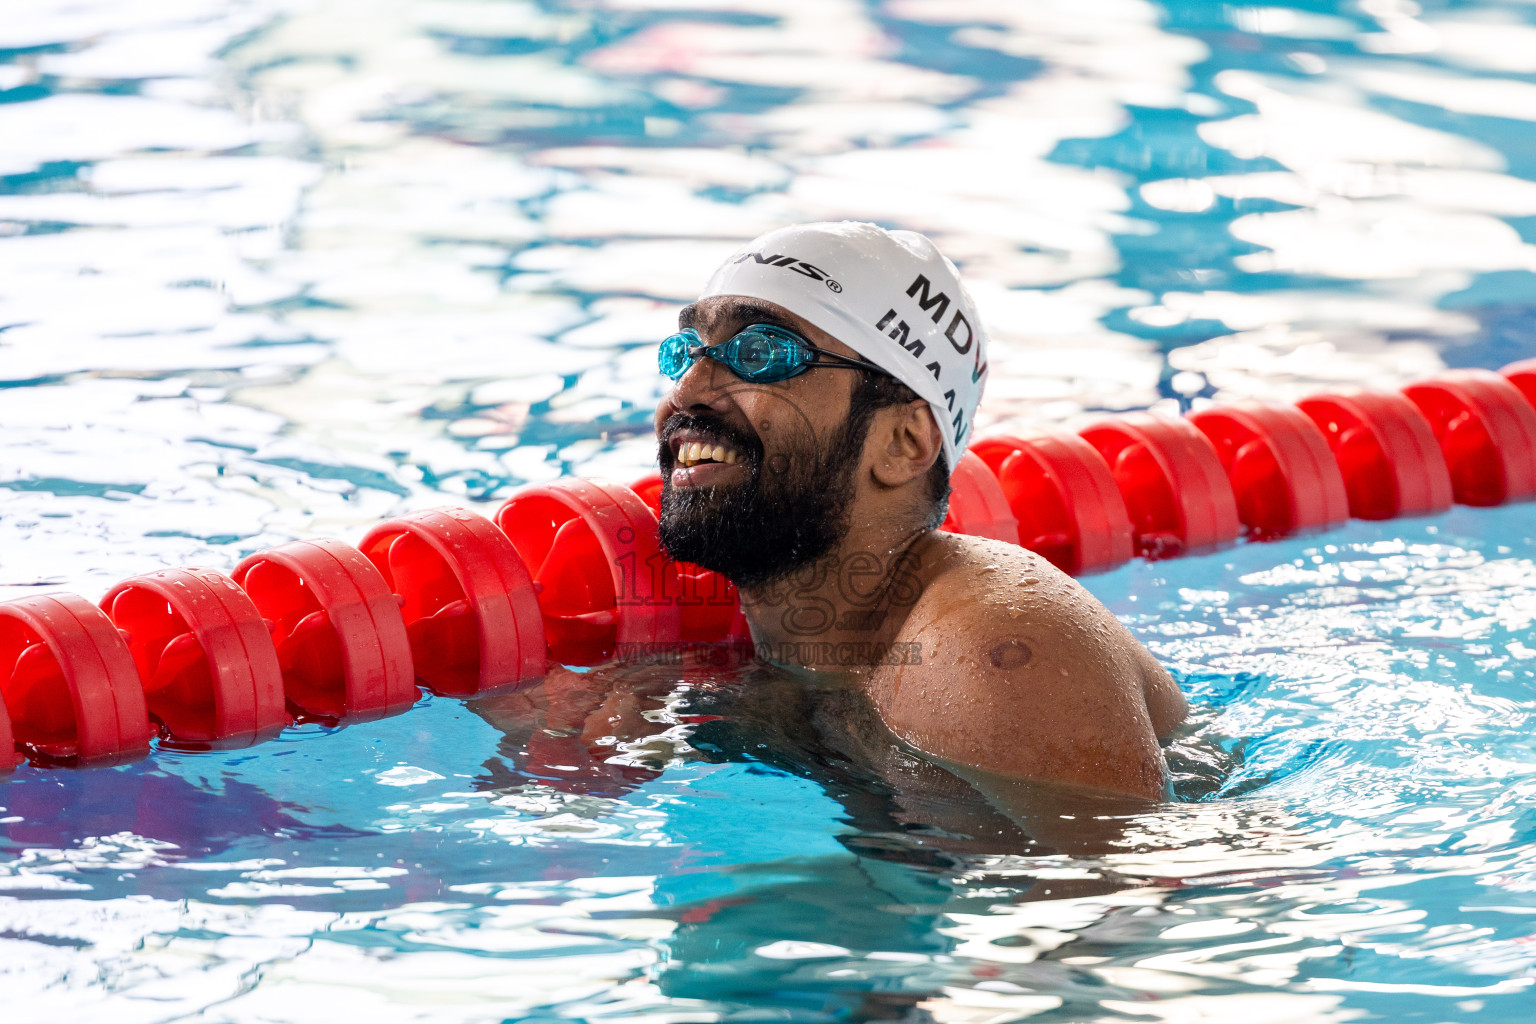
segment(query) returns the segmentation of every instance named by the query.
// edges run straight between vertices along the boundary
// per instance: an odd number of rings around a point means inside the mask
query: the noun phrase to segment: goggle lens
[[[679,380],[698,358],[697,352],[723,364],[741,379],[753,383],[774,383],[796,376],[818,360],[817,350],[793,333],[771,325],[751,325],[724,344],[705,348],[699,335],[693,329],[685,329],[663,340],[658,353],[658,365],[661,373],[673,380]]]
[[[697,333],[690,329],[686,329],[678,333],[671,335],[662,342],[658,355],[658,366],[661,373],[674,381],[680,379],[691,366],[694,360],[689,354],[689,348],[702,343]]]
[[[813,360],[813,355],[799,339],[769,327],[758,325],[750,328],[738,335],[729,343],[735,349],[727,363],[736,374],[746,380],[761,383],[781,381],[798,374]]]

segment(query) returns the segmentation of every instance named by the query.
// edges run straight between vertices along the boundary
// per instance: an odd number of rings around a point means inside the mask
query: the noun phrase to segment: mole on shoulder
[[[1032,650],[1025,642],[1015,639],[1007,639],[994,646],[989,653],[990,662],[995,668],[1007,670],[1023,667],[1032,660]]]

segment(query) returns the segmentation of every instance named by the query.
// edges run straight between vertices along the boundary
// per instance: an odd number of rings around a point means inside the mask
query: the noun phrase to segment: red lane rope
[[[1499,372],[1516,387],[1535,408],[1536,406],[1536,359],[1530,359],[1511,364]]]
[[[207,569],[170,569],[131,578],[111,588],[98,607],[71,594],[36,595],[0,604],[0,774],[27,760],[47,766],[122,763],[146,756],[152,737],[183,750],[241,747],[271,738],[297,718],[346,723],[398,714],[417,701],[419,688],[457,697],[521,685],[544,676],[550,663],[599,664],[635,645],[732,641],[749,637],[734,588],[718,574],[667,559],[656,534],[662,480],[652,473],[630,487],[603,481],[563,480],[518,492],[490,520],[458,507],[413,512],[372,528],[356,548],[335,540],[300,541],[252,554],[229,577]],[[1133,557],[1164,558],[1222,547],[1239,539],[1266,540],[1334,527],[1348,517],[1378,519],[1438,513],[1455,503],[1486,506],[1536,498],[1536,359],[1500,371],[1454,370],[1394,393],[1351,391],[1314,395],[1292,406],[1250,403],[1204,409],[1180,420],[1133,413],[1095,423],[1078,435],[1048,432],[980,438],[955,468],[946,530],[1019,542],[1075,576],[1112,569]]]
[[[1068,574],[1079,575],[1110,570],[1134,558],[1133,529],[1126,505],[1110,469],[1094,447],[1077,435],[1041,432],[1025,436],[999,435],[974,441],[970,450],[995,473],[1018,524],[1019,544],[1045,557]]]
[[[365,536],[359,546],[397,597],[408,635],[417,679],[434,692],[463,696],[540,677],[546,670],[545,641],[533,579],[509,539],[488,520],[467,510],[450,508],[414,512],[378,525]]]
[[[338,721],[358,721],[388,716],[406,709],[418,699],[411,642],[399,603],[379,570],[359,550],[334,539],[293,542],[249,556],[237,566],[231,576],[250,596],[269,627],[277,651],[290,707],[300,714]]]
[[[1236,498],[1213,444],[1187,420],[1173,420],[1139,412],[1094,424],[1080,433],[1108,463],[1131,516],[1137,552],[1148,559],[1156,560],[1217,549],[1235,542],[1241,532]]]
[[[675,591],[679,614],[679,639],[687,643],[716,643],[751,639],[740,607],[736,587],[720,574],[689,563],[672,562],[676,573]],[[658,519],[661,513],[660,504],[663,482],[659,473],[651,473],[632,483],[630,487]]]
[[[214,749],[246,746],[275,736],[291,722],[284,705],[283,679],[275,646],[257,608],[232,579],[211,570],[174,568],[134,577],[111,588],[100,604],[124,636],[142,682],[149,713],[161,724],[163,740],[187,749]]]
[[[3,680],[4,707],[0,707],[0,744],[10,737],[11,745],[0,745],[0,765],[8,761],[18,736],[30,758],[51,763],[108,764],[134,760],[147,754],[152,730],[143,688],[126,642],[113,623],[95,606],[73,594],[32,596],[0,605],[0,663],[10,670]]]
[[[655,644],[678,639],[681,622],[675,598],[668,594],[669,577],[677,576],[659,545],[656,516],[632,490],[616,483],[577,479],[528,488],[507,501],[496,514],[496,522],[533,573],[551,654],[558,663],[582,665],[598,664],[613,657],[623,644]]]
[[[1188,420],[1212,442],[1235,494],[1239,518],[1251,539],[1260,540],[1332,528],[1350,518],[1344,478],[1323,434],[1306,414],[1292,406],[1245,403],[1233,406],[1210,408],[1191,415]]]
[[[1350,516],[1367,520],[1382,520],[1406,516],[1436,514],[1449,508],[1453,500],[1450,473],[1433,431],[1416,406],[1402,394],[1353,391],[1312,396],[1298,403],[1298,408],[1313,420],[1323,434],[1345,480]]]
[[[974,453],[967,451],[960,459],[951,477],[951,490],[948,513],[940,528],[945,531],[1006,541],[1013,544],[1020,544],[1020,524],[1011,507],[1008,496],[988,464]]]
[[[1453,370],[1435,379],[1406,387],[1403,392],[1428,419],[1450,470],[1454,497],[1458,503],[1476,506],[1494,506],[1536,496],[1536,411],[1516,386],[1503,376],[1484,370]]]

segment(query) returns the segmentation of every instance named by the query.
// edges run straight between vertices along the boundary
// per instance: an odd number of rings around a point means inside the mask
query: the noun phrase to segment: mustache
[[[752,469],[762,464],[763,446],[761,441],[756,435],[733,425],[721,417],[710,415],[703,416],[685,413],[676,413],[666,420],[658,434],[658,463],[664,471],[669,471],[673,464],[673,455],[670,443],[671,438],[680,431],[692,430],[715,442],[722,443],[740,453]]]

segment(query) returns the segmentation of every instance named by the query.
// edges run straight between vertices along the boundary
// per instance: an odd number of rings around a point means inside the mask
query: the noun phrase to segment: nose
[[[663,405],[670,406],[673,411],[691,411],[705,409],[720,411],[728,400],[730,385],[737,380],[733,374],[716,360],[700,356],[672,386],[663,400]]]

